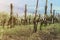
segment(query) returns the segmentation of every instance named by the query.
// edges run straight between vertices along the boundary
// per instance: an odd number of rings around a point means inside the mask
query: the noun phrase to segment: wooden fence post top
[[[27,4],[24,5],[27,6]]]
[[[51,5],[52,7],[52,2]]]
[[[27,11],[27,4],[25,4],[25,11]]]
[[[13,4],[11,2],[10,6],[11,10],[13,8]]]

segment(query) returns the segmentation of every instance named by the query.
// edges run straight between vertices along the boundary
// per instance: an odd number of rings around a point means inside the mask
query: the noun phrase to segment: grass
[[[39,28],[39,24],[37,28],[38,29],[36,33],[33,33],[33,25],[26,25],[14,26],[16,27],[9,29],[11,28],[5,28],[3,29],[0,25],[0,34],[3,38],[3,40],[12,40],[12,39],[16,40],[20,39],[18,40],[41,40],[40,36],[42,36],[39,34],[43,33],[41,34],[43,35],[45,31],[45,33],[47,33],[51,30],[47,30],[49,29],[56,28],[56,32],[59,33],[60,33],[60,24],[59,23],[55,23],[55,24],[48,25],[46,26],[42,26],[42,31],[44,32],[42,32],[40,32]],[[46,35],[47,35],[48,34],[46,34]],[[4,35],[4,36],[3,37],[3,35]],[[8,38],[7,39],[7,37],[8,37]]]

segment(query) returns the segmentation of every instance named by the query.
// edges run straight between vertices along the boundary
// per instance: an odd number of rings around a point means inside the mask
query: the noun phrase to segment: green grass
[[[16,27],[9,29],[11,28],[5,28],[3,29],[1,25],[0,28],[0,33],[1,37],[3,34],[9,36],[7,35],[12,36],[13,34],[13,38],[15,36],[20,37],[24,36],[23,37],[29,37],[29,38],[35,35],[33,34],[32,35],[33,29],[33,25],[21,25],[19,26],[14,26]],[[49,32],[48,29],[56,28],[56,32],[60,33],[60,24],[59,23],[55,23],[55,24],[48,25],[46,26],[42,26],[42,31]],[[37,32],[41,31],[39,30],[40,26],[41,25],[38,25],[37,30],[38,28]],[[34,34],[36,35],[38,35],[38,34]],[[22,39],[23,39],[24,38],[22,38]]]
[[[3,32],[5,32],[3,33],[8,32],[15,33],[17,31],[28,30],[33,30],[33,25],[21,25],[19,26],[14,26],[16,27],[9,29],[11,28],[2,28],[2,26],[0,26],[0,35],[2,31]],[[55,24],[48,25],[46,26],[42,26],[42,30],[45,30],[51,28],[56,28],[59,32],[60,30],[60,24],[59,23],[55,23]],[[37,28],[39,31],[40,26],[39,24]]]

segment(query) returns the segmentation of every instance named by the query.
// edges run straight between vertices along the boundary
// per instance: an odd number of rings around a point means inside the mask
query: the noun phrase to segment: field
[[[20,0],[22,1],[18,0],[20,1],[14,0],[13,0],[9,1],[11,0],[7,1],[6,0],[5,1],[3,1],[1,1],[0,6],[1,4],[0,9],[0,40],[60,40],[60,14],[59,12],[60,10],[58,5],[60,4],[57,2],[55,1],[51,1],[45,0],[46,1],[34,0],[29,0],[31,1],[27,0],[22,0],[24,1]],[[59,4],[55,4],[57,3],[58,3]],[[6,5],[5,2],[6,1]]]
[[[60,24],[59,23],[55,23],[55,24],[48,25],[46,26],[42,26],[42,30],[39,30],[39,26],[38,24],[38,29],[36,33],[33,33],[33,27],[35,26],[31,25],[24,25],[14,26],[16,27],[12,28],[11,29],[6,27],[3,29],[1,25],[0,28],[0,40],[60,40]]]

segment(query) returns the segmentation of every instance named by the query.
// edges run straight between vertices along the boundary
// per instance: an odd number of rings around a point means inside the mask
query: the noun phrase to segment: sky
[[[36,2],[38,0],[0,0],[0,13],[2,11],[9,12],[10,10],[10,4],[12,3],[13,4],[13,8],[15,13],[20,13],[24,12],[24,8],[25,4],[27,4],[27,8],[29,13],[32,12],[33,14],[35,10]],[[48,0],[48,11],[49,9],[48,14],[50,10],[50,3],[54,4],[53,5],[53,10],[56,10],[56,13],[60,13],[60,0]],[[44,13],[45,7],[44,9],[46,0],[39,0],[38,12],[40,13]]]

